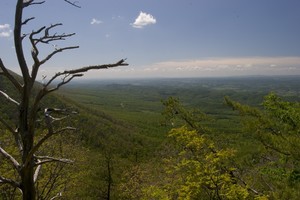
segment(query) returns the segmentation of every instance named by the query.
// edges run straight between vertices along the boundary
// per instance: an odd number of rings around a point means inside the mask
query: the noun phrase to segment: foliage
[[[172,200],[174,198],[183,199],[197,199],[201,198],[208,199],[246,199],[249,195],[248,191],[240,185],[238,184],[236,179],[233,175],[235,169],[231,167],[229,161],[234,155],[234,151],[231,149],[216,150],[213,142],[201,135],[195,130],[189,130],[186,126],[170,130],[169,136],[175,140],[176,149],[178,151],[175,156],[168,159],[169,165],[167,172],[171,177],[177,177],[166,187]]]
[[[138,82],[131,80],[134,84],[110,84],[70,85],[58,95],[52,94],[41,102],[41,109],[48,106],[75,111],[79,113],[56,125],[77,127],[76,131],[71,134],[66,133],[55,136],[41,150],[45,154],[51,154],[69,158],[75,161],[72,165],[64,166],[58,187],[52,191],[52,196],[62,191],[63,199],[107,199],[109,176],[107,164],[111,163],[111,199],[178,199],[180,195],[197,199],[208,199],[216,193],[216,188],[203,189],[213,182],[209,177],[217,178],[216,184],[221,188],[218,192],[222,199],[244,198],[249,199],[299,199],[299,172],[297,154],[287,142],[276,139],[269,141],[269,137],[276,137],[269,133],[271,126],[280,131],[289,130],[291,139],[298,134],[292,124],[298,124],[298,92],[299,79],[284,79],[274,82],[255,79],[253,80],[186,80],[178,80],[150,81],[145,85],[146,80]],[[4,148],[14,156],[17,156],[18,149],[10,145],[15,139],[2,126],[0,136],[0,140]],[[18,192],[11,187],[2,185],[0,189],[0,199],[19,199]],[[39,188],[44,186],[50,173],[55,169],[56,165],[46,165],[40,173]],[[0,157],[0,175],[16,178],[16,174],[11,170],[11,166]],[[1,95],[1,117],[8,119],[16,117],[5,113],[13,108]],[[285,101],[277,96],[265,99],[265,103],[259,104],[267,90],[274,88],[284,97]],[[225,94],[229,95],[232,108],[241,110],[242,118],[221,102]],[[4,91],[10,91],[11,84],[0,76],[0,88]],[[39,124],[38,138],[43,135],[43,125]],[[282,155],[270,146],[285,152],[289,152],[290,156]],[[179,97],[180,101],[174,97],[162,102],[160,101],[171,95]],[[245,131],[240,129],[240,120],[245,124]],[[11,96],[17,99],[19,94],[12,91]],[[160,115],[163,104],[165,121]],[[266,109],[265,104],[269,104],[270,110]],[[235,102],[230,99],[235,99],[243,104]],[[201,171],[196,169],[204,169],[208,172]],[[203,196],[202,191],[208,191]],[[200,112],[205,111],[209,116]],[[224,182],[229,183],[222,187]],[[252,106],[242,105],[247,103]],[[202,187],[195,183],[201,183]],[[260,137],[264,138],[262,143]]]
[[[259,109],[241,104],[233,101],[226,97],[225,100],[228,105],[239,112],[245,119],[244,121],[246,129],[249,134],[253,134],[256,139],[261,142],[264,148],[260,153],[258,162],[255,166],[254,170],[257,170],[258,177],[261,181],[260,188],[264,193],[275,199],[296,199],[299,194],[300,181],[299,176],[299,159],[300,137],[299,133],[300,127],[300,106],[299,102],[291,102],[282,100],[281,98],[274,93],[271,93],[266,96],[262,105],[264,109]]]
[[[202,123],[208,117],[198,111],[199,115],[195,115],[195,111],[189,111],[184,108],[176,98],[170,98],[164,102],[165,108],[164,113],[169,121],[171,119],[174,126],[174,117],[183,121],[185,125],[178,128],[174,128],[169,132],[168,137],[173,141],[172,152],[167,154],[164,163],[165,176],[162,182],[145,187],[144,192],[146,199],[248,199],[251,195],[246,187],[235,175],[235,169],[230,161],[234,157],[235,151],[232,149],[217,149],[213,141],[206,136],[209,131]]]

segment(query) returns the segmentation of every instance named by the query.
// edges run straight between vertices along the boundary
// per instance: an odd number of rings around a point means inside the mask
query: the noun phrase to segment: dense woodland
[[[182,79],[92,81],[80,82],[72,84],[46,98],[41,104],[41,110],[50,105],[59,108],[74,111],[65,120],[56,125],[76,127],[76,131],[65,132],[57,135],[43,145],[40,150],[48,155],[59,155],[74,160],[73,164],[52,163],[42,168],[40,178],[36,184],[38,199],[49,199],[60,193],[63,199],[296,199],[300,196],[299,141],[300,110],[299,99],[299,77],[243,77],[245,78]],[[19,199],[20,192],[9,185],[0,185],[0,199]],[[2,125],[0,137],[1,145],[14,154],[15,148],[12,137]],[[12,119],[16,117],[8,100],[1,96],[0,113],[5,118]],[[14,178],[16,173],[6,160],[1,156],[0,165],[1,175]],[[0,87],[2,91],[14,91],[8,80],[0,77]],[[42,134],[45,127],[41,123],[38,134]],[[17,97],[19,93],[15,92],[11,97]]]

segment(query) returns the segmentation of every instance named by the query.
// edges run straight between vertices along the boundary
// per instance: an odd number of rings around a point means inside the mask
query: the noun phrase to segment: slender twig
[[[4,125],[6,129],[12,133],[15,139],[16,144],[17,144],[20,151],[22,151],[23,148],[21,142],[20,138],[18,134],[18,129],[14,130],[4,119],[0,117],[0,122]]]
[[[3,156],[8,160],[9,160],[16,170],[18,170],[20,166],[17,160],[3,149],[4,148],[0,147],[0,154]]]
[[[39,53],[39,50],[37,45],[40,43],[48,44],[51,42],[55,41],[64,40],[69,37],[70,37],[76,34],[74,33],[69,34],[61,33],[63,34],[59,34],[53,33],[55,34],[50,34],[50,31],[56,27],[62,25],[62,23],[55,23],[57,24],[52,24],[48,27],[44,26],[37,30],[32,32],[29,37],[32,47],[32,49],[31,54],[34,61],[34,63],[32,67],[31,76],[32,81],[35,81],[38,71],[41,65],[42,65],[52,58],[55,54],[68,50],[72,49],[79,48],[79,46],[72,46],[61,48],[57,48],[40,61],[38,57]],[[38,35],[42,33],[43,32],[44,32],[42,36],[38,37]]]
[[[30,17],[32,18],[28,18],[22,22],[22,25],[25,25],[30,21],[35,19],[35,17]]]
[[[62,197],[62,192],[57,193],[54,197],[53,197],[49,200],[54,200],[54,199]]]
[[[71,159],[60,158],[56,158],[48,156],[36,156],[34,157],[38,159],[41,161],[38,161],[35,165],[37,166],[42,165],[46,163],[55,162],[59,162],[69,164],[73,163],[75,161],[69,160]]]
[[[20,83],[16,80],[14,76],[11,75],[11,74],[4,65],[0,57],[0,67],[2,71],[2,73],[0,74],[2,74],[10,80],[11,82],[20,93],[21,89],[22,88]]]
[[[40,147],[44,142],[52,136],[66,131],[72,131],[76,130],[76,128],[70,127],[67,127],[63,128],[59,130],[54,132],[52,131],[50,131],[41,139],[39,141],[33,148],[30,152],[28,156],[32,156]],[[52,130],[52,124],[50,129],[49,127],[49,130]]]
[[[76,8],[81,8],[81,6],[79,6],[76,4],[77,2],[78,1],[72,2],[68,0],[63,0],[66,2],[72,5],[73,6],[78,7]]]
[[[35,0],[30,0],[28,1],[23,3],[23,8],[27,7],[31,5],[36,5],[45,3],[45,1],[35,2],[33,1]]]
[[[34,182],[36,182],[38,178],[40,170],[41,170],[42,166],[43,165],[41,165],[37,166],[37,167],[34,174]],[[40,162],[40,160],[37,161]]]
[[[67,50],[79,48],[79,46],[68,46],[70,47],[66,47],[57,49],[51,53],[42,60],[40,62],[41,66],[43,64],[50,59],[56,54],[64,51]]]
[[[5,127],[7,129],[12,133],[15,134],[15,130],[2,118],[1,117],[0,115],[0,121]]]
[[[15,104],[18,106],[21,104],[15,100],[9,96],[9,95],[4,92],[0,90],[0,94],[2,94],[6,99]]]
[[[0,176],[0,184],[9,184],[14,187],[16,188],[20,188],[20,184],[17,182],[11,179],[6,178],[2,176]]]

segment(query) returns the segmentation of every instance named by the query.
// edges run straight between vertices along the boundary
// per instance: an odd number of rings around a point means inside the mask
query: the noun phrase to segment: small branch
[[[8,160],[9,160],[16,170],[18,171],[20,166],[16,159],[15,159],[8,153],[2,148],[0,146],[0,154],[1,154]]]
[[[76,128],[70,127],[66,127],[54,132],[53,132],[52,128],[52,124],[50,129],[49,129],[50,131],[40,140],[39,141],[33,148],[30,152],[28,156],[30,156],[31,157],[40,147],[44,142],[52,136],[58,134],[69,130],[69,131],[71,130],[72,131],[76,130]]]
[[[0,176],[0,185],[3,184],[9,184],[15,188],[20,188],[20,184],[17,182],[11,179],[10,179]]]
[[[28,1],[23,3],[23,8],[27,7],[31,5],[36,5],[45,3],[45,1],[35,2],[33,1],[35,0],[30,0]]]
[[[78,77],[80,77],[84,75],[82,74],[75,74],[71,76],[67,75],[65,75],[65,76],[59,84],[56,84],[58,85],[54,88],[48,90],[48,93],[52,92],[59,89],[60,87],[70,82],[73,78]]]
[[[18,106],[21,104],[15,100],[8,95],[4,92],[0,90],[0,94],[2,94],[5,98]]]
[[[128,66],[127,62],[126,64],[125,61],[127,59],[122,59],[116,63],[112,64],[96,65],[84,67],[72,70],[66,70],[63,72],[59,72],[54,75],[45,85],[46,87],[50,85],[55,79],[61,76],[65,76],[66,77],[72,75],[83,76],[83,74],[81,74],[90,70],[106,69],[121,66]],[[64,84],[65,81],[64,80],[60,83],[63,84]]]
[[[23,33],[21,37],[21,41],[22,40],[28,36],[30,34],[27,34]]]
[[[55,195],[55,196],[50,199],[50,200],[54,200],[54,199],[62,197],[62,192],[59,192],[59,193]]]
[[[16,133],[14,129],[2,118],[1,117],[0,115],[0,121],[5,127],[7,129],[12,133],[15,134]]]
[[[65,40],[65,38],[70,37],[74,35],[75,35],[75,33],[65,34],[66,33],[58,34],[49,34],[50,30],[58,26],[62,26],[64,24],[60,23],[55,23],[57,24],[53,24],[47,27],[45,26],[42,27],[36,31],[33,31],[30,35],[31,39],[34,40],[35,44],[40,43],[49,44],[49,42],[60,40]],[[44,29],[44,35],[39,38],[34,38],[34,36],[42,32]]]
[[[12,133],[14,135],[16,144],[17,144],[20,151],[22,151],[23,147],[22,147],[20,138],[18,134],[18,129],[16,130],[13,129],[4,119],[0,117],[0,122],[4,125],[6,129]]]
[[[53,123],[57,121],[60,121],[67,118],[68,116],[63,117],[59,118],[54,118],[56,117],[48,116],[51,118],[52,122],[50,123]]]
[[[49,109],[45,109],[45,122],[47,126],[48,130],[48,133],[41,139],[38,142],[32,149],[27,156],[25,163],[25,165],[28,163],[34,154],[46,140],[47,140],[52,136],[66,131],[71,130],[73,131],[77,129],[72,127],[67,127],[60,129],[56,131],[53,131],[53,127],[52,124],[54,121],[58,121],[63,119],[66,117],[60,118],[55,118],[50,115],[52,111],[56,112],[60,112],[64,110],[58,109],[51,109],[47,108]]]
[[[61,33],[63,34],[59,34],[53,33],[55,34],[50,34],[50,31],[56,27],[62,25],[62,23],[57,23],[47,27],[45,26],[44,26],[37,30],[32,32],[29,37],[32,47],[32,49],[31,54],[34,61],[31,74],[32,81],[35,81],[39,68],[39,67],[52,58],[55,54],[68,50],[72,49],[79,48],[79,46],[73,46],[61,48],[57,48],[47,56],[43,59],[40,61],[38,57],[39,53],[39,50],[37,46],[39,42],[40,43],[48,44],[51,42],[60,40],[64,40],[69,37],[70,37],[76,34],[74,33],[69,34]],[[36,36],[42,32],[44,32],[42,36],[38,37]]]
[[[34,174],[34,182],[36,182],[40,171],[42,167],[42,165],[41,165],[37,166],[37,167]],[[38,162],[40,161],[39,159]]]
[[[10,80],[11,82],[20,93],[22,87],[20,83],[11,75],[4,65],[0,57],[0,67],[2,71],[2,73],[0,74],[2,74]]]
[[[66,47],[57,49],[48,55],[47,57],[40,61],[40,65],[44,64],[44,63],[50,59],[56,54],[64,51],[67,50],[79,48],[79,46],[69,46],[71,47]]]
[[[266,149],[268,149],[268,148],[273,150],[277,152],[286,156],[291,156],[291,153],[287,152],[284,152],[286,151],[280,149],[276,147],[274,146],[276,145],[272,145],[270,144],[271,145],[267,144],[267,142],[263,140],[265,139],[259,139],[259,141],[263,144]]]
[[[239,176],[234,174],[233,176],[239,180],[246,186],[247,190],[252,192],[257,195],[260,193],[256,190],[252,188]]]
[[[71,127],[67,127],[60,129],[56,131],[53,131],[53,128],[52,123],[55,121],[63,120],[66,117],[60,118],[55,118],[50,115],[53,112],[65,112],[65,110],[59,109],[50,108],[46,108],[45,111],[45,122],[48,129],[48,133],[41,139],[38,142],[32,149],[27,156],[25,163],[25,165],[27,164],[34,154],[40,147],[44,142],[52,136],[63,132],[65,131],[72,130],[72,131],[76,130],[75,128]]]
[[[22,25],[25,25],[30,21],[36,18],[34,17],[30,17],[32,18],[27,18],[23,23],[22,21]]]
[[[73,161],[69,159],[61,158],[57,158],[46,156],[36,156],[34,157],[38,159],[41,161],[38,161],[35,165],[37,166],[52,162],[59,162],[69,164],[73,163],[75,161]]]
[[[82,8],[76,4],[77,2],[78,1],[72,2],[68,0],[63,0],[66,2],[72,5],[73,6],[77,7],[78,8]]]

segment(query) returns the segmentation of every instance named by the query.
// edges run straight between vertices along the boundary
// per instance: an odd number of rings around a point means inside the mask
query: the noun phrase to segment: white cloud
[[[10,29],[10,25],[9,24],[5,24],[1,25],[0,23],[0,30],[9,29]]]
[[[92,25],[104,23],[102,21],[95,18],[94,17],[90,23]]]
[[[130,25],[132,25],[135,28],[143,28],[143,27],[151,24],[155,24],[156,23],[156,19],[150,14],[145,13],[141,11],[138,17],[136,18],[134,23]]]
[[[10,37],[12,35],[12,31],[9,24],[5,24],[1,25],[0,23],[0,37]]]

